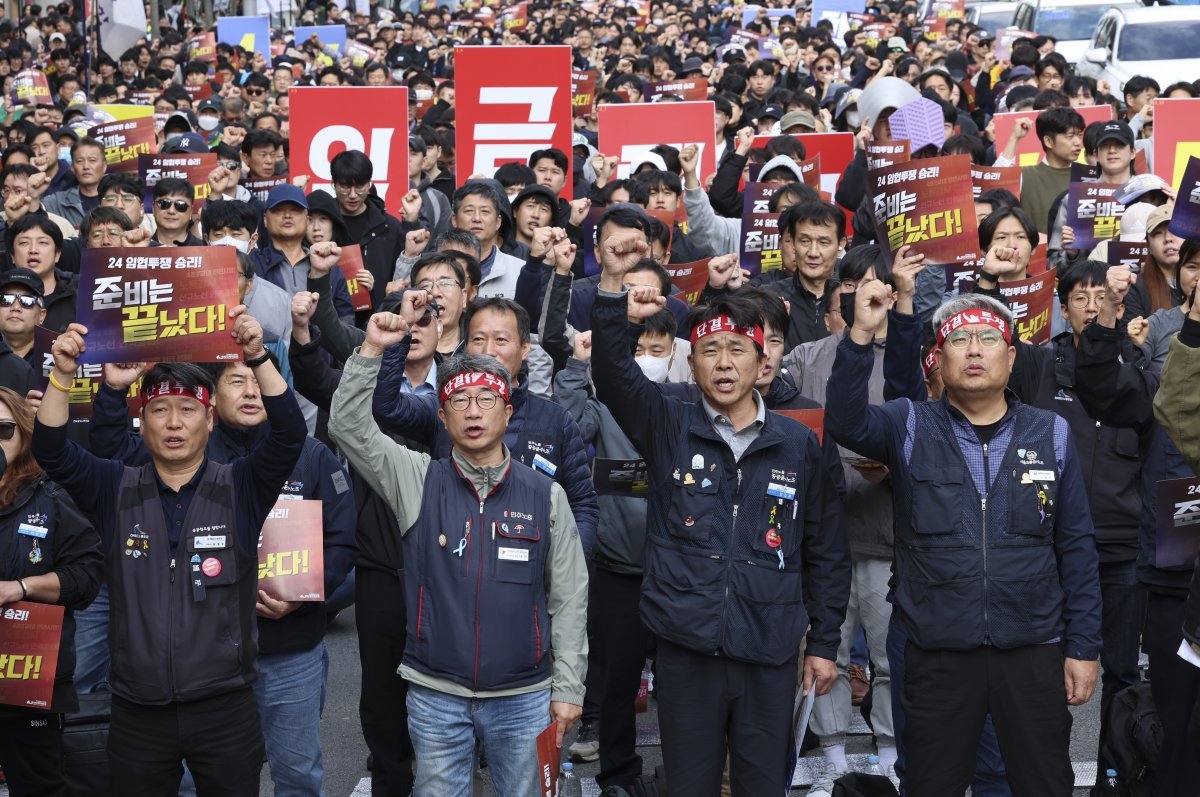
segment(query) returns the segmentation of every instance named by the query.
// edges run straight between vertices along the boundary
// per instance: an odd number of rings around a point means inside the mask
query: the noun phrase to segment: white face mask
[[[211,132],[217,128],[219,124],[219,117],[209,114],[205,114],[198,117],[198,122],[200,129],[206,132]]]
[[[862,121],[860,111],[854,109],[846,111],[845,116],[847,127],[850,131],[856,131],[860,129]]]
[[[422,101],[430,99],[433,95],[433,91],[430,89],[421,87],[423,88],[416,88],[414,91],[415,96],[418,101]]]
[[[662,383],[666,381],[671,363],[671,357],[657,357],[650,355],[635,356],[635,362],[650,381],[657,383]]]
[[[214,241],[209,245],[216,246],[230,246],[245,254],[248,254],[251,242],[248,240],[241,240],[231,236],[226,236]]]

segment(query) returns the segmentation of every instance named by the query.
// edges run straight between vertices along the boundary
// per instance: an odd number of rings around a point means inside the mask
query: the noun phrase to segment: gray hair
[[[508,388],[510,395],[512,387],[510,375],[507,370],[498,359],[489,355],[477,354],[460,354],[451,357],[442,362],[438,368],[438,381],[437,385],[439,398],[445,384],[460,374],[468,372],[484,372],[502,379]]]
[[[475,254],[477,260],[481,258],[482,245],[478,236],[468,230],[456,229],[449,229],[437,238],[433,244],[432,251],[440,251],[448,244],[455,244],[470,248]]]
[[[1010,330],[1014,330],[1012,315],[1008,308],[1001,302],[989,296],[978,294],[964,294],[945,301],[935,312],[933,319],[933,327],[936,332],[947,320],[956,314],[965,310],[977,309],[986,310],[1004,319]],[[1015,330],[1013,336],[1015,340]]]

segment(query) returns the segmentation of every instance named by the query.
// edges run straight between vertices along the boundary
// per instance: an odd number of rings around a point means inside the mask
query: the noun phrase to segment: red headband
[[[936,356],[937,348],[929,350],[922,362],[924,375],[927,379],[928,378],[936,366]]]
[[[211,397],[207,388],[202,385],[198,385],[193,389],[186,387],[183,383],[176,380],[167,379],[154,384],[146,384],[143,388],[141,399],[143,407],[157,397],[183,396],[195,399],[206,407],[210,406]]]
[[[490,373],[475,371],[460,373],[446,382],[443,386],[441,392],[441,402],[445,402],[456,392],[471,387],[482,387],[490,389],[497,393],[505,403],[509,403],[509,388],[505,380]]]
[[[963,326],[983,324],[992,327],[1000,332],[1006,343],[1011,343],[1011,338],[1007,322],[1002,317],[984,309],[972,308],[960,312],[950,317],[939,329],[937,335],[937,344],[939,349],[947,337],[954,331]]]
[[[750,328],[741,327],[729,316],[721,315],[709,319],[699,324],[692,330],[690,338],[691,344],[694,347],[700,339],[710,334],[731,333],[745,336],[756,342],[760,348],[764,347],[764,336],[762,328],[758,326]]]

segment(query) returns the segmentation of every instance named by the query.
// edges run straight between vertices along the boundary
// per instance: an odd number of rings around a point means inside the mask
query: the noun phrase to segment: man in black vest
[[[329,431],[351,464],[394,510],[403,539],[407,620],[403,663],[399,672],[410,684],[407,697],[409,728],[416,756],[415,797],[469,794],[474,768],[476,737],[483,742],[499,795],[541,794],[535,739],[552,721],[557,723],[557,743],[581,715],[586,657],[587,568],[577,528],[563,488],[535,468],[516,466],[503,437],[512,413],[510,380],[499,360],[485,355],[461,355],[441,363],[438,375],[439,415],[453,446],[449,457],[435,460],[409,449],[384,434],[371,417],[372,400],[384,350],[404,341],[412,324],[424,314],[429,294],[408,293],[400,315],[379,312],[371,317],[363,345],[347,362],[331,406]]]
[[[936,312],[937,360],[946,390],[940,402],[893,401],[869,406],[867,384],[874,362],[872,338],[889,305],[887,288],[877,280],[858,287],[852,330],[840,344],[827,391],[826,430],[842,445],[890,468],[895,506],[894,621],[907,636],[903,696],[907,793],[917,795],[961,794],[971,781],[984,717],[992,716],[1014,796],[1071,795],[1074,781],[1069,751],[1071,718],[1067,705],[1081,705],[1092,697],[1097,676],[1101,612],[1099,563],[1084,482],[1067,422],[1050,412],[1023,405],[1006,389],[1016,352],[1011,343],[1012,317],[1001,303],[984,296],[962,296],[947,302]]]
[[[205,456],[213,423],[212,382],[203,370],[191,364],[159,364],[148,372],[142,384],[141,434],[153,461],[136,468],[96,457],[67,439],[68,395],[78,358],[86,349],[87,328],[75,323],[53,343],[55,369],[41,405],[33,438],[33,452],[48,475],[66,488],[82,509],[98,519],[112,602],[110,624],[112,716],[108,746],[113,794],[164,797],[178,793],[184,760],[193,774],[199,795],[257,795],[264,747],[252,684],[257,676],[257,541],[261,527],[301,454],[307,430],[295,398],[263,349],[261,326],[240,306],[232,311],[232,333],[258,382],[271,431],[249,455],[220,465]]]
[[[790,784],[789,761],[792,711],[801,641],[808,632],[803,671],[803,692],[827,693],[837,676],[836,657],[850,586],[850,562],[837,497],[816,435],[799,422],[769,411],[755,386],[765,359],[761,311],[752,298],[731,295],[693,313],[690,362],[701,398],[686,400],[663,394],[634,361],[628,319],[648,319],[666,305],[657,286],[624,286],[625,275],[649,254],[643,231],[611,224],[608,211],[597,225],[602,274],[591,316],[593,340],[592,366],[597,395],[650,467],[646,558],[640,609],[645,627],[658,637],[657,672],[664,761],[671,796],[716,797],[728,752],[733,796],[784,793]]]

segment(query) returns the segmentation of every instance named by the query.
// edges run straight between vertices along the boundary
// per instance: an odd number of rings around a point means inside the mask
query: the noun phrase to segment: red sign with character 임
[[[51,708],[64,611],[62,606],[24,601],[18,601],[4,607],[0,615],[0,704],[45,709]]]
[[[83,250],[77,298],[77,320],[88,329],[87,350],[77,359],[82,364],[113,362],[216,362],[241,360],[243,350],[230,335],[233,323],[227,315],[239,302],[237,283],[238,266],[235,248],[221,247],[100,248]]]
[[[367,154],[373,166],[372,183],[390,214],[399,217],[403,215],[402,200],[409,187],[407,110],[408,106],[408,89],[404,87],[382,86],[358,86],[354,87],[294,87],[290,88],[290,149],[289,172],[292,177],[307,176],[310,180],[307,191],[321,189],[333,194],[330,163],[341,151],[356,150]],[[336,116],[330,114],[330,108],[337,108]]]
[[[138,172],[140,156],[154,153],[157,148],[153,117],[144,117],[110,123],[94,127],[90,134],[104,146],[106,165],[109,171],[122,172]]]
[[[912,246],[912,252],[926,255],[927,263],[942,265],[975,261],[978,257],[978,234],[970,176],[969,156],[947,156],[903,163],[869,171],[868,182],[878,241],[894,254],[903,246]]]
[[[570,171],[573,134],[571,50],[569,46],[529,46],[503,47],[472,46],[455,48],[457,182],[461,187],[473,174],[491,178],[499,166],[509,162],[527,164],[530,155],[538,149],[555,148],[567,154]],[[570,200],[573,180],[569,171],[561,196]]]

